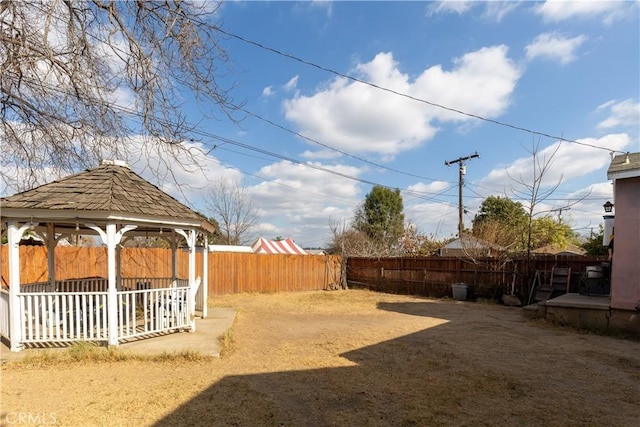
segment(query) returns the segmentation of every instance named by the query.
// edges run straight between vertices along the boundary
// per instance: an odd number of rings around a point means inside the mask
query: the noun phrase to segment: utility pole
[[[464,208],[463,205],[463,193],[464,177],[466,170],[465,162],[474,158],[478,158],[479,156],[477,152],[473,154],[465,157],[461,157],[455,160],[449,161],[444,162],[446,166],[450,166],[452,164],[459,163],[459,216],[458,237],[462,239],[463,228],[464,230],[463,215]]]
[[[553,209],[549,212],[558,212],[558,223],[561,224],[562,224],[562,211],[564,210],[566,210],[564,211],[572,209],[569,207],[562,207],[557,209]]]

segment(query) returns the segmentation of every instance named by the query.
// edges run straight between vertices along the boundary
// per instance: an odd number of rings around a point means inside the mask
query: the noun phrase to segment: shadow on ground
[[[525,372],[533,357],[544,366],[547,358],[550,365],[558,356],[557,352],[547,355],[535,335],[541,330],[521,319],[521,312],[507,308],[485,307],[463,303],[426,302],[409,303],[379,303],[378,309],[413,316],[435,317],[437,326],[342,354],[353,366],[334,367],[227,377],[208,388],[155,424],[159,426],[183,425],[290,426],[364,425],[371,426],[490,425],[579,425],[631,421],[633,417],[623,418],[637,411],[632,400],[616,403],[603,412],[601,402],[596,406],[588,403],[603,398],[595,377],[589,394],[568,388],[562,391],[562,399],[558,400],[558,384],[571,377],[571,371],[559,375],[558,381],[531,383],[540,372]],[[574,399],[582,404],[579,411],[567,410],[566,404]],[[517,348],[517,352],[509,352],[509,348]]]

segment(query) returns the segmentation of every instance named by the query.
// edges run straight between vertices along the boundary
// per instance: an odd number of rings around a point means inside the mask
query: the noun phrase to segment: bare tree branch
[[[216,19],[218,3],[203,2],[161,1],[156,2],[48,0],[17,1],[3,0],[0,4],[0,91],[2,124],[0,130],[2,156],[0,176],[5,186],[31,187],[42,179],[37,173],[43,168],[65,174],[96,164],[103,158],[127,158],[133,138],[147,146],[150,153],[161,153],[171,167],[179,166],[178,157],[191,155],[181,142],[191,140],[195,125],[187,122],[185,104],[200,103],[210,120],[222,115],[232,119],[237,108],[230,96],[230,89],[222,85],[228,70],[229,58],[219,43]]]
[[[213,217],[219,224],[221,234],[225,237],[222,243],[232,245],[247,244],[247,240],[248,234],[256,224],[258,219],[257,210],[245,187],[242,187],[239,181],[229,181],[221,179],[209,188],[208,195],[204,202],[208,212],[208,216]]]

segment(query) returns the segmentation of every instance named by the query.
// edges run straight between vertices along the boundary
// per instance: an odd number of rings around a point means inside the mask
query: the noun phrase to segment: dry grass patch
[[[110,348],[89,342],[78,342],[65,349],[45,350],[29,353],[23,358],[7,362],[3,365],[3,369],[26,369],[73,365],[84,365],[100,363],[128,362],[132,361],[143,362],[169,362],[173,363],[196,362],[211,360],[212,358],[193,351],[169,352],[164,352],[154,355],[144,355],[122,350],[115,348]]]
[[[168,426],[173,425],[297,426],[302,425],[414,426],[449,425],[517,425],[536,426],[559,425],[635,425],[640,404],[640,346],[638,342],[581,333],[525,320],[520,309],[492,305],[409,297],[356,290],[268,294],[244,294],[211,298],[212,305],[234,307],[238,312],[232,330],[222,337],[224,358],[206,359],[194,354],[162,355],[152,359],[103,348],[76,348],[26,364],[3,365],[3,411],[30,411],[55,410],[60,425]]]

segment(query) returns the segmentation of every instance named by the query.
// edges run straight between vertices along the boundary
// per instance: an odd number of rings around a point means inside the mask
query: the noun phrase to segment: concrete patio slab
[[[589,296],[572,293],[568,293],[546,301],[538,303],[538,305],[543,317],[551,321],[562,324],[570,325],[581,328],[589,328],[605,330],[609,328],[609,321],[611,313],[610,300],[610,296]]]
[[[568,293],[540,303],[550,307],[558,307],[581,308],[599,310],[609,310],[611,301],[610,296],[588,296],[575,293]]]

